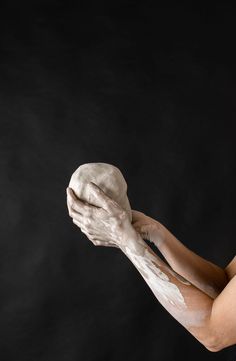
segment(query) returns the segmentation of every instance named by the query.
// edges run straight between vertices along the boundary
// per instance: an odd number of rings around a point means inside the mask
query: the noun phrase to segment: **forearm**
[[[121,249],[134,265],[150,288],[157,299],[165,309],[201,343],[211,351],[215,341],[213,332],[210,327],[210,317],[213,303],[213,299],[177,274],[157,256],[141,237],[135,235],[133,240],[129,240],[129,246],[120,246]]]
[[[172,269],[189,281],[198,288],[214,299],[222,290],[228,282],[228,278],[223,269],[209,261],[201,257],[189,249],[183,244],[161,223],[157,222],[157,229],[156,233],[154,232],[152,241],[157,247]]]

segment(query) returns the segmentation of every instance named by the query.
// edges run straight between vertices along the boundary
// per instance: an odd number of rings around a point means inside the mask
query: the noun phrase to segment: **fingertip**
[[[68,189],[70,193],[70,194],[74,195],[75,194],[73,189],[69,187]]]

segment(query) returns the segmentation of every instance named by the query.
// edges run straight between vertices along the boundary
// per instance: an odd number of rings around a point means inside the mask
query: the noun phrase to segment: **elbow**
[[[211,352],[218,352],[222,350],[223,348],[224,347],[220,347],[217,345],[204,345],[207,350]]]
[[[212,352],[218,352],[224,349],[225,348],[223,344],[222,345],[222,341],[221,343],[218,338],[213,336],[213,337],[208,338],[204,343],[205,348],[209,351]]]

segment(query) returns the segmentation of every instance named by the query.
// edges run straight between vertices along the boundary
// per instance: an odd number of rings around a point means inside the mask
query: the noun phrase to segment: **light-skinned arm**
[[[89,239],[96,245],[103,245],[105,246],[114,244],[119,247],[122,251],[130,260],[139,272],[161,305],[187,330],[202,344],[210,351],[215,352],[236,343],[236,316],[235,311],[236,289],[236,277],[233,277],[219,295],[214,299],[178,274],[159,257],[152,250],[146,243],[130,222],[127,214],[119,205],[107,196],[98,186],[90,184],[91,193],[100,201],[101,207],[95,207],[91,205],[86,205],[74,195],[71,189],[67,190],[67,202],[69,214],[73,221]]]
[[[212,352],[216,352],[221,350],[236,343],[236,316],[235,311],[236,289],[236,277],[233,278],[215,300],[176,273],[157,256],[141,237],[134,234],[127,243],[127,246],[120,246],[121,249],[130,260],[139,272],[152,291],[156,298],[166,310],[208,350]]]
[[[187,247],[170,232],[163,224],[139,211],[132,210],[133,219],[132,224],[142,238],[154,243],[173,270],[185,278],[198,288],[214,299],[221,291],[222,291],[230,279],[226,270],[207,260],[195,253]]]

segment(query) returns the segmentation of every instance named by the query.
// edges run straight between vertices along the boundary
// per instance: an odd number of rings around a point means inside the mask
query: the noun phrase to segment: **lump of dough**
[[[130,221],[132,221],[132,215],[130,203],[127,194],[127,184],[120,170],[115,166],[110,164],[104,163],[87,163],[83,164],[76,169],[72,175],[69,183],[69,187],[71,187],[78,198],[82,199],[84,201],[96,206],[101,206],[89,191],[87,184],[91,181],[100,187],[107,195],[118,203],[121,207],[127,211]]]

